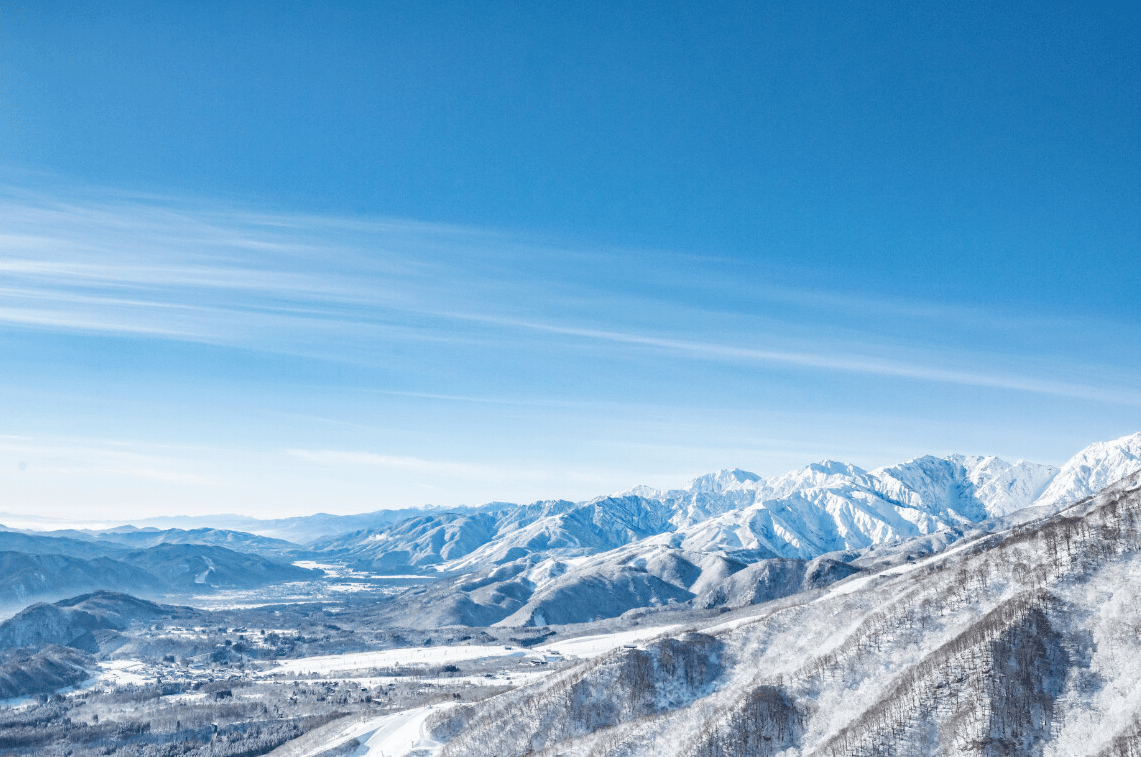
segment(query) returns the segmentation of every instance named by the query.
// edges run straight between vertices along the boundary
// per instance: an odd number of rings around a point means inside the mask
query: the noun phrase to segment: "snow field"
[[[363,742],[360,748],[351,754],[351,757],[402,757],[415,749],[419,755],[426,751],[435,755],[443,745],[424,735],[423,730],[424,722],[433,711],[433,705],[390,715],[371,732],[359,738]],[[434,708],[438,710],[449,705],[441,705]]]
[[[434,753],[441,745],[423,736],[423,725],[429,715],[451,705],[430,705],[355,722],[330,724],[320,731],[321,738],[308,738],[304,747],[298,750],[293,744],[273,752],[284,757],[314,757],[324,752],[341,746],[354,739],[360,742],[360,746],[350,753],[348,757],[402,757],[414,749],[420,750],[427,749]]]
[[[305,685],[330,683],[355,683],[364,688],[373,688],[385,686],[389,684],[412,682],[419,684],[442,686],[467,685],[477,686],[498,685],[505,683],[524,684],[549,675],[551,670],[537,666],[532,670],[513,670],[509,673],[501,673],[489,678],[485,675],[455,676],[428,676],[406,675],[376,676],[339,676],[324,678],[279,678],[274,680],[283,683],[297,682]]]
[[[430,647],[414,647],[335,655],[317,656],[279,662],[267,672],[271,675],[278,673],[307,673],[328,674],[336,672],[391,667],[408,664],[441,665],[454,662],[499,657],[515,657],[522,658],[530,656],[527,651],[505,645],[442,645]]]
[[[665,634],[678,632],[686,627],[679,625],[646,627],[611,633],[579,637],[535,647],[529,650],[503,645],[444,645],[428,647],[415,647],[311,657],[281,661],[261,675],[296,674],[315,674],[328,675],[333,673],[408,665],[440,665],[457,662],[493,658],[511,658],[543,660],[556,652],[564,657],[591,658],[627,644],[633,644]],[[385,676],[376,679],[388,681],[396,679]],[[445,682],[458,680],[454,678],[440,678]],[[417,676],[416,680],[428,680]]]
[[[152,679],[142,673],[146,670],[146,664],[138,660],[114,660],[110,661],[97,663],[102,671],[98,677],[99,681],[115,685],[144,685]]]
[[[549,654],[557,652],[563,656],[587,659],[599,656],[621,646],[645,641],[662,635],[679,632],[689,626],[677,625],[653,626],[605,634],[578,637],[534,647],[534,651]]]

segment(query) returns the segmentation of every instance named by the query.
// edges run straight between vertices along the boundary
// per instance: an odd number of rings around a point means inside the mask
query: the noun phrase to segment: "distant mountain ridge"
[[[1012,464],[993,456],[949,455],[943,458],[927,456],[869,472],[850,464],[827,460],[768,479],[741,469],[728,469],[697,477],[679,490],[660,490],[642,484],[612,495],[594,498],[588,502],[629,497],[656,500],[687,511],[679,520],[691,523],[762,501],[779,499],[808,488],[824,488],[863,476],[894,477],[909,475],[907,469],[928,460],[944,460],[960,467],[990,517],[1001,516],[1029,506],[1059,507],[1095,493],[1103,487],[1141,468],[1141,431],[1112,441],[1093,443],[1059,467],[1021,461]],[[84,540],[91,538],[145,546],[166,542],[211,544],[270,555],[297,545],[309,546],[355,532],[381,531],[415,518],[497,512],[534,505],[494,502],[478,506],[424,506],[345,515],[323,513],[270,520],[232,514],[151,517],[134,521],[134,526],[77,531],[37,529],[34,533]],[[11,516],[22,521],[39,521],[29,516]],[[34,532],[1,526],[0,531]],[[922,502],[922,492],[905,493],[915,502],[915,493]],[[890,485],[886,483],[882,493],[890,496]],[[46,528],[54,521],[40,518]]]
[[[911,541],[946,546],[979,522],[1055,510],[1096,492],[1105,485],[1141,469],[1140,433],[1087,447],[1060,467],[982,456],[926,456],[869,471],[839,461],[824,461],[768,479],[738,468],[702,475],[680,489],[661,491],[644,486],[582,502],[551,500],[522,505],[496,502],[479,507],[414,509],[348,516],[321,515],[268,522],[303,534],[309,522],[315,533],[334,524],[381,524],[293,542],[223,528],[167,529],[124,527],[94,531],[20,532],[0,529],[0,590],[11,602],[95,590],[198,593],[216,588],[249,588],[319,576],[289,563],[301,559],[337,561],[365,571],[466,577],[457,583],[443,582],[421,602],[425,622],[526,623],[575,622],[665,603],[711,601],[705,593],[719,590],[730,603],[797,585],[799,566],[827,556],[845,563],[874,548]],[[605,594],[605,604],[589,600]]]
[[[435,569],[458,573],[484,569],[533,554],[566,559],[598,554],[643,540],[693,552],[717,552],[746,563],[769,558],[812,559],[830,552],[861,549],[894,540],[918,537],[1005,515],[1033,505],[1056,507],[1080,499],[1141,468],[1141,435],[1089,446],[1060,468],[1021,461],[1012,464],[994,456],[927,456],[870,471],[836,461],[826,461],[768,479],[736,468],[698,477],[682,489],[659,491],[645,486],[579,503],[553,501],[522,505],[489,505],[476,511],[423,514],[393,525],[325,538],[312,545],[329,555],[366,568],[388,571]]]
[[[180,528],[158,529],[153,527],[141,528],[131,525],[99,530],[87,529],[67,529],[48,531],[32,531],[13,529],[0,525],[0,546],[20,551],[35,551],[36,547],[21,550],[21,538],[25,545],[32,545],[45,538],[57,538],[57,546],[65,544],[62,540],[67,540],[66,553],[76,557],[100,555],[114,549],[141,549],[166,544],[191,544],[219,546],[239,551],[279,557],[299,549],[300,545],[284,540],[233,530],[204,527],[189,530]]]
[[[397,612],[425,627],[454,624],[543,625],[613,617],[638,608],[689,601],[699,606],[733,606],[826,585],[856,570],[855,563],[873,564],[897,544],[915,556],[939,551],[970,530],[1029,508],[1040,511],[1071,503],[1108,476],[1141,469],[1141,434],[1084,449],[1062,468],[983,456],[927,456],[870,471],[831,460],[767,479],[737,468],[700,476],[682,489],[661,492],[644,486],[581,503],[554,501],[485,507],[476,512],[423,515],[389,527],[331,537],[314,544],[326,556],[367,570],[440,572],[460,578],[440,582],[427,592],[408,596]]]
[[[97,651],[91,633],[104,629],[123,630],[134,620],[162,617],[171,614],[168,608],[125,594],[106,591],[99,591],[50,604],[40,603],[32,605],[0,624],[0,650],[15,647],[39,648],[48,644],[68,646],[90,652]]]
[[[33,599],[58,598],[84,591],[109,590],[143,595],[205,593],[220,589],[248,589],[288,581],[311,580],[321,576],[322,572],[275,561],[257,554],[246,553],[211,545],[161,543],[146,549],[132,549],[116,543],[94,544],[73,539],[0,532],[0,607],[20,606]]]
[[[412,517],[449,512],[473,512],[480,508],[470,507],[450,507],[426,505],[421,507],[379,510],[361,514],[339,515],[324,513],[269,520],[237,515],[177,516],[164,516],[138,520],[136,525],[160,528],[178,528],[190,530],[205,528],[221,528],[283,540],[297,544],[306,545],[325,537],[359,530],[380,528],[398,523]]]

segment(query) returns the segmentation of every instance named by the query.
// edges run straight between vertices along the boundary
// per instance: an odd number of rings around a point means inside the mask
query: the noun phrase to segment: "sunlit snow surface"
[[[418,751],[429,751],[434,755],[442,745],[423,735],[424,722],[432,712],[433,707],[424,707],[392,715],[380,721],[372,732],[364,735],[362,745],[352,755],[356,756],[371,755],[378,757],[401,757],[414,749]]]
[[[685,627],[680,625],[644,627],[612,633],[578,637],[542,646],[536,647],[536,651],[548,653],[556,652],[564,656],[587,659],[596,657],[617,648],[646,641],[662,635],[680,632]]]
[[[101,672],[98,678],[99,682],[118,686],[131,685],[143,685],[151,680],[143,673],[147,666],[141,660],[115,660],[98,663]]]
[[[617,648],[651,639],[661,635],[681,631],[682,625],[641,627],[619,632],[578,637],[529,649],[506,645],[448,645],[402,648],[376,651],[317,656],[277,662],[266,674],[310,674],[325,675],[342,672],[392,668],[404,665],[443,665],[457,662],[491,658],[545,659],[547,655],[559,654],[564,657],[592,658]]]
[[[345,671],[391,668],[401,665],[419,664],[440,665],[462,661],[495,657],[526,657],[528,652],[515,647],[499,645],[490,646],[470,645],[440,645],[442,646],[406,648],[335,655],[316,656],[278,662],[271,672],[322,674]]]
[[[347,753],[344,757],[362,757],[367,754],[373,757],[401,757],[415,750],[418,755],[436,753],[442,745],[424,736],[424,722],[433,712],[444,708],[448,705],[437,705],[411,709],[355,723],[335,726],[320,740],[304,751],[299,752],[292,757],[311,757],[341,746],[354,739],[361,743],[356,750]]]

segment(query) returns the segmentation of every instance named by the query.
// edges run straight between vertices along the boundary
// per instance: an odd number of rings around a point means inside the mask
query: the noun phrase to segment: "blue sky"
[[[768,475],[826,457],[872,467],[921,454],[957,451],[1059,462],[1089,442],[1141,429],[1141,25],[1136,5],[823,3],[781,9],[760,4],[486,4],[0,2],[0,512],[111,519],[166,513],[245,512],[261,516],[554,497],[583,498],[643,483],[669,487],[713,468],[740,466]]]

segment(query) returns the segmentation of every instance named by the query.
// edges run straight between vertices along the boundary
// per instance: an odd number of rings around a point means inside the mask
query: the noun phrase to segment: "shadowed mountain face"
[[[322,576],[321,572],[275,562],[258,555],[240,553],[221,547],[185,544],[164,544],[144,550],[124,550],[121,545],[91,545],[64,538],[36,537],[26,543],[40,553],[0,552],[0,594],[4,605],[23,604],[35,598],[69,596],[78,592],[102,589],[149,595],[161,593],[200,593],[223,589],[249,589],[288,581],[309,580]],[[52,553],[58,541],[64,551],[73,551],[74,545],[97,546],[107,554],[89,559]],[[18,545],[26,540],[12,539]]]
[[[820,589],[860,571],[857,567],[826,558],[809,561],[779,558],[769,559],[750,565],[716,554],[686,551],[663,545],[633,544],[570,563],[531,554],[483,573],[439,581],[427,589],[406,592],[395,606],[378,611],[378,618],[390,624],[426,628],[455,625],[539,626],[572,624],[617,617],[636,609],[662,607],[734,608],[782,598],[796,593]]]
[[[291,564],[297,544],[246,533],[208,528],[191,530],[171,529],[137,529],[129,526],[98,532],[77,530],[31,533],[0,529],[0,607],[11,610],[37,598],[56,598],[99,589],[147,594],[168,593],[199,593],[222,589],[249,589],[289,581],[310,580],[321,576],[320,571],[302,569]]]
[[[49,645],[33,653],[0,657],[0,700],[39,694],[48,694],[63,688],[76,685],[89,677],[96,666],[94,658],[77,648],[54,645]]]
[[[106,557],[83,559],[55,554],[38,555],[15,552],[0,552],[0,593],[11,602],[37,597],[103,589],[130,592],[154,585],[155,578],[146,571],[121,561]]]
[[[211,528],[161,530],[152,528],[145,529],[121,528],[95,533],[89,537],[102,544],[116,544],[131,549],[143,549],[165,544],[188,544],[224,547],[236,551],[256,554],[271,558],[279,559],[300,548],[297,544],[283,540],[236,531]]]
[[[694,553],[715,553],[743,563],[772,558],[810,560],[829,553],[865,550],[888,543],[959,531],[972,524],[1037,505],[1050,508],[1073,501],[1110,475],[1125,475],[1141,468],[1141,434],[1086,448],[1062,468],[976,456],[923,457],[870,472],[830,460],[768,480],[738,469],[702,476],[683,489],[663,492],[644,487],[583,503],[541,502],[524,506],[495,505],[476,512],[422,515],[385,528],[345,534],[315,542],[314,549],[362,568],[392,572],[432,569],[448,572],[483,571],[527,557],[577,559],[644,543],[649,550],[664,545]],[[634,582],[618,581],[633,592],[666,600],[680,598],[645,587],[634,589]]]
[[[159,605],[124,594],[101,591],[50,604],[42,603],[33,605],[0,624],[0,650],[12,648],[30,648],[37,649],[50,644],[79,648],[89,652],[96,651],[92,633],[103,629],[124,630],[131,622],[169,616],[170,610]]]
[[[123,562],[145,571],[159,580],[162,585],[185,591],[197,591],[205,587],[242,589],[253,588],[279,582],[303,580],[319,577],[322,572],[275,562],[260,556],[240,553],[221,547],[181,544],[163,544],[152,548],[127,553],[121,557]]]
[[[708,608],[715,607],[737,608],[766,602],[800,593],[822,588],[857,573],[861,570],[849,564],[822,557],[809,561],[781,558],[762,560],[747,567],[702,593],[695,601],[696,606]]]

